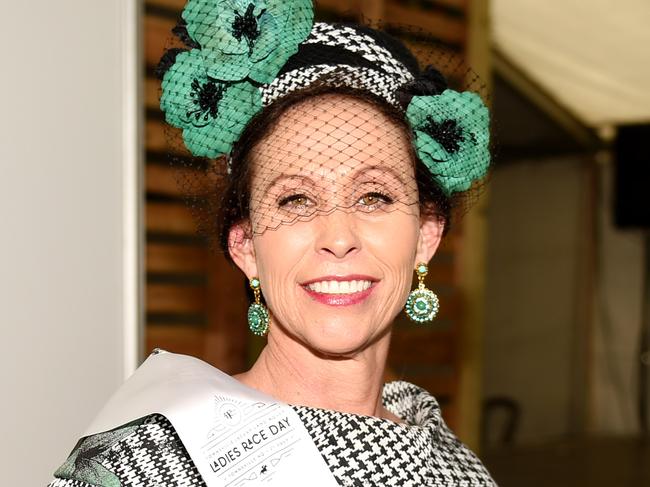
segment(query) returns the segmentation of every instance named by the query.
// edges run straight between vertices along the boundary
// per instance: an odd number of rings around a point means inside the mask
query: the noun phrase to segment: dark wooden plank
[[[180,41],[178,41],[172,33],[172,29],[177,24],[173,20],[148,14],[144,19],[144,58],[146,65],[151,67],[157,65],[165,50],[173,46],[181,46]]]
[[[455,329],[438,332],[425,329],[420,329],[404,331],[400,330],[393,333],[389,357],[392,364],[424,365],[429,366],[442,365],[455,366],[458,357],[457,342]]]
[[[223,253],[214,250],[208,254],[208,291],[210,298],[207,304],[208,330],[207,338],[209,345],[206,350],[207,356],[211,363],[219,364],[220,368],[233,372],[241,372],[246,367],[247,352],[250,334],[247,325],[246,315],[249,302],[245,294],[246,284],[246,279],[243,273],[233,264],[227,261]]]
[[[458,408],[456,402],[445,402],[441,407],[441,414],[444,420],[447,425],[452,431],[456,431],[457,427],[458,415]]]
[[[467,0],[429,0],[428,4],[429,3],[435,5],[439,5],[448,7],[453,8],[459,11],[467,10]]]
[[[162,203],[156,202],[148,202],[146,205],[146,229],[151,232],[175,234],[188,235],[196,234],[196,224],[192,214],[188,207],[181,202]]]
[[[447,8],[459,12],[464,12],[467,8],[467,0],[416,0],[409,3],[415,4],[419,4],[421,9],[426,10],[438,8]],[[403,0],[386,0],[386,3],[394,3],[401,4],[408,3]]]
[[[147,192],[163,195],[174,196],[179,197],[183,194],[178,184],[179,177],[183,177],[178,172],[187,172],[191,170],[172,167],[171,165],[157,164],[147,164],[145,172],[145,184]]]
[[[205,311],[206,303],[206,290],[205,286],[184,286],[173,284],[160,284],[148,283],[146,289],[146,309],[148,313],[177,313],[182,314],[197,313],[201,313]]]
[[[181,10],[186,6],[187,0],[146,0],[145,5],[150,6],[161,7],[170,10],[176,10],[180,14]],[[445,0],[450,1],[452,0]]]
[[[464,58],[463,53],[452,49],[441,44],[408,38],[401,39],[419,60],[421,66],[433,65],[437,69],[446,77],[463,78],[467,72],[467,67]]]
[[[205,332],[203,328],[190,325],[161,325],[154,323],[148,323],[145,332],[145,353],[148,354],[155,348],[160,348],[170,352],[189,355],[203,359],[205,349],[204,342]]]
[[[430,34],[444,42],[453,45],[464,45],[466,37],[466,27],[464,21],[455,18],[435,11],[424,11],[420,9],[411,7],[406,7],[395,2],[390,2],[385,7],[385,15],[388,22],[396,27],[405,26],[412,28],[421,29],[423,33]]]
[[[240,321],[227,323],[227,326],[211,327],[207,330],[204,338],[205,352],[204,351],[205,360],[221,370],[229,374],[239,373],[247,369],[247,352],[248,336],[249,332],[245,318]]]
[[[159,110],[160,108],[159,102],[160,96],[160,82],[158,79],[151,77],[147,77],[144,84],[145,106],[147,110]]]
[[[447,400],[453,400],[458,389],[458,378],[456,372],[443,369],[438,369],[432,368],[428,370],[423,370],[415,372],[402,365],[394,365],[389,363],[387,370],[384,377],[386,381],[399,380],[403,380],[411,382],[425,389],[435,396],[442,398],[450,398]]]
[[[146,247],[146,268],[147,272],[158,273],[201,273],[206,272],[207,250],[204,246],[164,243],[148,243]]]
[[[360,5],[358,1],[342,0],[315,0],[314,4],[316,11],[320,10],[324,10],[330,12],[341,15],[346,14],[353,12],[358,13]]]
[[[170,152],[169,151],[171,147],[167,140],[168,139],[165,133],[166,127],[163,122],[156,120],[147,120],[145,123],[145,147],[147,151],[162,153]]]
[[[454,264],[452,260],[448,259],[436,258],[435,255],[429,265],[429,271],[425,281],[435,292],[435,288],[441,286],[441,285],[452,286],[455,279],[454,268]]]
[[[182,142],[182,131],[163,122],[165,121],[148,119],[145,123],[145,147],[147,151],[152,152],[166,154],[177,154],[183,156],[192,156]]]

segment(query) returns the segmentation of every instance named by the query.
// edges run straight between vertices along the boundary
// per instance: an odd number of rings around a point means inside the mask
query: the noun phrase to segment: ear
[[[230,256],[235,263],[250,280],[253,277],[257,277],[258,273],[253,242],[250,232],[250,227],[248,222],[243,222],[233,225],[230,229],[228,235],[228,248]]]
[[[419,235],[416,252],[416,259],[414,266],[421,262],[428,263],[436,252],[441,240],[445,224],[444,219],[434,217],[423,219],[420,226]]]

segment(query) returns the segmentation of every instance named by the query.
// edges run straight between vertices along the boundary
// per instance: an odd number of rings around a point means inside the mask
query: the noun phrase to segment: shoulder
[[[423,450],[434,466],[434,475],[445,485],[458,485],[460,481],[463,485],[474,486],[497,487],[489,473],[475,453],[470,450],[454,433],[448,426],[443,418],[440,406],[436,398],[423,388],[404,381],[395,381],[385,384],[383,392],[383,399],[385,406],[421,432],[425,432],[429,448]]]

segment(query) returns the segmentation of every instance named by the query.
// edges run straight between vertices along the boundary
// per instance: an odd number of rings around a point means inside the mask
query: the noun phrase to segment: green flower
[[[313,9],[311,0],[189,0],[182,14],[190,37],[201,46],[201,50],[209,76],[222,81],[237,81],[249,78],[260,83],[270,83],[290,57],[297,52],[299,44],[307,38],[311,30],[313,22]]]
[[[423,96],[414,96],[407,108],[407,117],[414,132],[414,143],[419,157],[449,194],[469,189],[472,183],[485,175],[490,162],[489,143],[489,112],[478,95],[471,92],[458,92],[448,89],[439,95]]]
[[[226,83],[216,81],[207,75],[203,66],[200,50],[194,49],[179,54],[176,58],[174,65],[166,72],[162,82],[161,108],[165,113],[167,123],[183,129],[183,139],[186,146],[193,155],[212,158],[228,153],[250,120],[262,106],[260,90],[248,82]]]

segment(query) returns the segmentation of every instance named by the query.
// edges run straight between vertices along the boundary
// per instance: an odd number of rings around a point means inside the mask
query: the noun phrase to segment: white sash
[[[139,418],[156,413],[164,415],[172,424],[208,487],[288,486],[333,487],[338,485],[295,411],[289,406],[244,385],[221,371],[194,357],[165,352],[149,355],[149,357],[110,399],[86,431],[86,436],[110,430]]]

